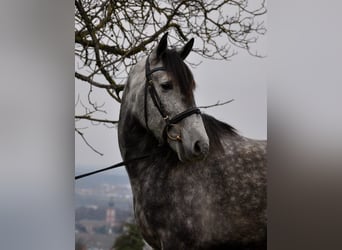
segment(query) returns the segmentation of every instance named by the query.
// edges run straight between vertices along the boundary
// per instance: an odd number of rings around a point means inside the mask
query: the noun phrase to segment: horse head
[[[203,158],[208,154],[209,148],[209,141],[199,109],[196,108],[193,92],[195,86],[195,82],[192,73],[184,61],[190,52],[193,46],[194,40],[192,39],[180,49],[167,49],[167,32],[161,39],[158,45],[147,58],[140,61],[131,69],[124,95],[122,107],[130,110],[137,119],[142,127],[153,136],[162,144],[168,144],[171,149],[176,153],[180,161],[189,161]]]

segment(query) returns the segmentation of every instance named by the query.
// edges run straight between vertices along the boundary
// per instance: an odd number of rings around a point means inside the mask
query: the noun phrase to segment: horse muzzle
[[[209,140],[206,134],[201,133],[194,129],[187,131],[178,124],[174,124],[166,129],[166,134],[168,143],[173,150],[177,153],[179,160],[184,162],[188,161],[201,160],[207,156],[209,152]]]

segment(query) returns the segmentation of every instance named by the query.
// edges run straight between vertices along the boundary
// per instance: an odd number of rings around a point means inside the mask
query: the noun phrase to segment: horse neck
[[[121,110],[119,123],[118,127],[118,131],[119,143],[122,155],[125,160],[127,160],[127,157],[132,157],[131,153],[132,154],[140,153],[146,153],[147,150],[151,150],[153,146],[153,138],[151,134],[147,132],[147,130],[143,127],[135,116],[129,111],[123,111]]]
[[[160,146],[156,138],[142,126],[138,119],[128,112],[120,113],[119,132],[119,145],[123,160],[130,160],[142,156],[149,155],[153,156],[145,159],[135,161],[126,165],[126,169],[128,173],[132,186],[133,186],[145,176],[151,167],[173,163],[172,159],[177,159],[171,149],[167,146]]]

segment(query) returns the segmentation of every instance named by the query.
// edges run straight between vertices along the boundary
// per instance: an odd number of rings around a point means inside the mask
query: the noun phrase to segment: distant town
[[[133,223],[133,214],[132,193],[128,177],[124,174],[115,174],[107,172],[77,180],[75,184],[75,240],[87,248],[87,250],[107,250],[111,249],[116,239],[125,229],[126,223]]]

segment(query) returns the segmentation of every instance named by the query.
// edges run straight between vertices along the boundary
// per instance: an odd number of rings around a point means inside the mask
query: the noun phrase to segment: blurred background
[[[1,83],[0,100],[2,111],[0,130],[0,168],[0,243],[1,249],[75,249],[74,169],[77,152],[75,157],[75,131],[74,114],[75,110],[74,5],[65,1],[50,1],[30,0],[23,2],[2,1],[0,6],[1,54]],[[268,212],[269,216],[268,233],[269,249],[340,249],[341,215],[341,147],[341,80],[340,65],[342,37],[339,31],[341,2],[335,1],[323,2],[317,1],[288,1],[280,3],[268,3],[266,59],[258,60],[258,65],[266,60],[267,102],[267,132],[269,156]],[[207,80],[201,77],[200,73],[211,75],[206,69],[213,62],[200,64],[201,72],[193,70],[199,86],[197,96],[198,104],[210,104],[227,97],[236,99],[231,104],[210,110],[210,112],[226,112],[223,119],[239,129],[245,136],[266,138],[265,126],[260,124],[260,132],[248,130],[244,121],[237,124],[237,116],[232,119],[234,111],[239,111],[237,93],[222,94],[215,90],[210,99],[200,99],[201,86],[206,86]],[[225,62],[227,71],[241,57],[239,53],[231,62]],[[104,143],[93,145],[106,155],[107,148]],[[114,128],[109,138],[115,142]],[[108,151],[110,155],[117,151],[113,148]],[[226,78],[223,84],[231,84],[230,80]],[[110,199],[104,204],[109,207]],[[235,86],[228,89],[233,92]],[[239,112],[248,116],[248,112]],[[259,100],[265,101],[261,95]],[[257,112],[258,117],[264,116]]]

